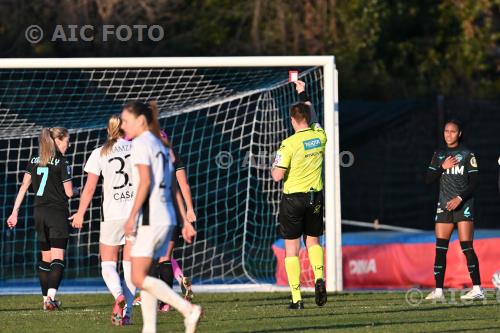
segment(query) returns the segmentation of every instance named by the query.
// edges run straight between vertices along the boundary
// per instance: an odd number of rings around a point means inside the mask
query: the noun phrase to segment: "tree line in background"
[[[31,1],[0,1],[0,57],[179,56],[294,55],[335,55],[340,74],[342,99],[385,99],[424,97],[439,95],[466,96],[477,98],[498,98],[500,94],[500,0],[275,0],[157,0],[121,1],[117,0]],[[46,39],[37,44],[29,44],[24,37],[24,30],[33,23],[50,32],[59,24],[93,25],[97,27],[107,24],[119,25],[158,24],[165,28],[165,39],[160,42],[124,42],[114,39],[104,42],[98,38],[90,42],[52,42]]]

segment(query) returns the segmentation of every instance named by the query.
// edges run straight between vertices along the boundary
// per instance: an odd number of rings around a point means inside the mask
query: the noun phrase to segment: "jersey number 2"
[[[159,188],[163,189],[166,187],[165,184],[164,180],[165,178],[165,174],[166,168],[168,164],[168,160],[164,153],[160,151],[161,152],[158,152],[156,156],[158,158],[160,155],[162,161],[164,173],[164,177],[162,181],[159,185]]]
[[[42,175],[42,178],[40,183],[39,188],[36,194],[38,196],[43,196],[44,190],[47,182],[48,176],[48,171],[49,173],[48,167],[37,167],[37,175]]]

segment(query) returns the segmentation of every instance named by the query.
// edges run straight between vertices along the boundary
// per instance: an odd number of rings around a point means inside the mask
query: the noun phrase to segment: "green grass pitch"
[[[305,293],[304,297],[306,309],[301,311],[286,309],[289,293],[242,293],[196,294],[194,301],[204,307],[205,315],[199,327],[199,332],[441,332],[500,332],[500,304],[494,292],[490,291],[487,300],[471,304],[431,303],[423,303],[417,306],[407,305],[404,292],[363,292],[330,294],[328,303],[322,309],[314,304],[314,294]],[[39,332],[141,332],[142,320],[139,307],[135,307],[134,325],[125,327],[114,327],[110,322],[110,314],[112,307],[112,297],[107,294],[94,294],[92,295],[60,295],[63,305],[63,310],[55,312],[45,312],[41,310],[41,296],[33,295],[11,296],[0,296],[0,332],[30,333]],[[158,313],[158,332],[183,332],[183,322],[180,314],[172,310],[170,313]]]

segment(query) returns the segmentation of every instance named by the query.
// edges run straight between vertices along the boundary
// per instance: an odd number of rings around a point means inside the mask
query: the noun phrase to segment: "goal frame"
[[[328,138],[325,150],[325,210],[326,284],[328,291],[343,291],[341,231],[340,172],[339,147],[339,115],[338,74],[335,64],[335,56],[248,56],[240,57],[160,57],[138,58],[20,58],[0,59],[0,69],[23,69],[102,68],[178,68],[253,67],[298,67],[319,66],[323,67],[324,107],[324,127]]]

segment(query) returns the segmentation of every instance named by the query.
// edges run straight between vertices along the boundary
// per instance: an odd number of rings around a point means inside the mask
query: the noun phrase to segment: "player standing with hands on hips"
[[[31,157],[27,165],[21,186],[15,201],[13,211],[7,221],[8,226],[12,229],[17,225],[19,208],[30,185],[35,193],[34,214],[35,227],[41,252],[41,261],[38,267],[39,278],[44,302],[43,306],[44,310],[52,311],[60,308],[61,302],[54,298],[61,282],[65,266],[64,256],[69,236],[69,224],[68,220],[69,212],[68,199],[77,194],[77,190],[73,188],[71,180],[72,174],[70,164],[63,155],[69,147],[69,134],[66,128],[58,127],[52,128],[43,128],[40,133],[38,155]]]
[[[430,300],[444,300],[443,288],[446,266],[446,256],[450,238],[454,228],[454,224],[457,224],[459,238],[462,251],[466,258],[468,268],[473,285],[473,289],[466,294],[461,296],[461,300],[484,300],[484,294],[480,286],[480,279],[479,262],[473,247],[474,224],[473,209],[473,193],[477,187],[478,169],[476,158],[472,152],[460,143],[462,136],[461,124],[456,120],[450,120],[445,124],[444,133],[444,139],[446,143],[446,148],[436,150],[434,154],[427,173],[426,182],[429,184],[439,179],[440,183],[439,199],[435,221],[436,246],[434,272],[436,287],[425,299]]]
[[[147,275],[153,262],[166,254],[167,248],[176,224],[173,199],[176,195],[177,189],[173,165],[169,153],[168,148],[161,140],[160,130],[156,103],[145,104],[140,102],[132,102],[125,105],[122,112],[122,128],[128,137],[133,139],[131,154],[132,174],[132,183],[134,187],[135,198],[131,213],[125,226],[125,234],[128,239],[134,239],[131,255],[132,265],[132,283],[141,290],[141,305],[143,320],[143,333],[156,332],[157,301],[160,300],[176,308],[184,317],[184,322],[187,333],[195,332],[202,313],[201,306],[193,305],[179,296],[164,281]],[[191,223],[186,223],[183,227],[182,233],[187,242],[191,242],[196,233]]]
[[[289,112],[295,133],[283,141],[277,153],[271,172],[273,180],[278,182],[284,179],[284,188],[279,213],[280,232],[285,241],[285,248],[286,252],[285,265],[292,296],[290,309],[304,309],[304,304],[301,297],[300,284],[300,269],[299,254],[301,238],[303,237],[307,248],[309,258],[315,277],[315,301],[318,306],[323,306],[327,301],[327,296],[324,278],[324,257],[323,250],[319,242],[319,238],[323,233],[323,188],[322,173],[325,145],[327,140],[325,132],[317,122],[317,117],[310,101],[305,92],[305,83],[298,80],[294,82],[301,101],[290,108]]]

